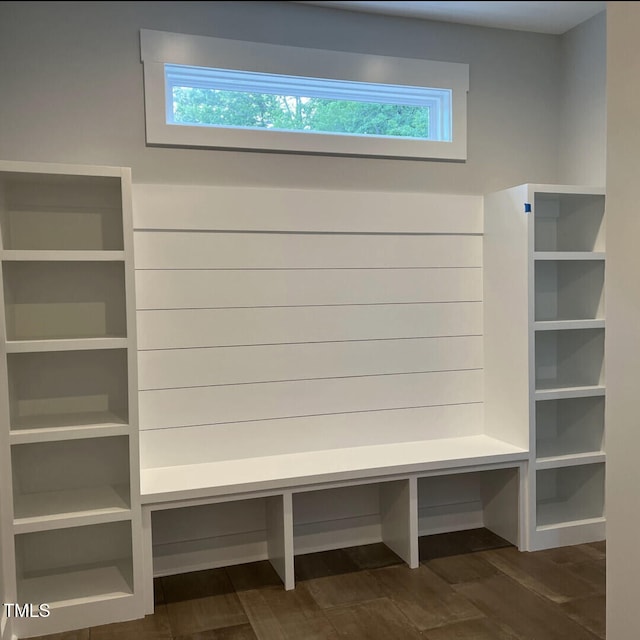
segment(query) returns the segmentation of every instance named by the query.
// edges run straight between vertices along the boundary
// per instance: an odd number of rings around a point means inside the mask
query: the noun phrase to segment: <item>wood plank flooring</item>
[[[268,561],[161,578],[155,581],[156,612],[142,620],[114,624],[44,637],[48,640],[254,640],[599,640],[605,639],[605,542],[524,554],[484,528],[420,538],[420,567],[411,571],[382,543],[296,557],[296,589],[287,593]]]

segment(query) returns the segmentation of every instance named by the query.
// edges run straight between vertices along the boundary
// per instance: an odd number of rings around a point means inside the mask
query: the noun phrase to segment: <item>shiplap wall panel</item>
[[[219,308],[240,307],[393,303],[426,302],[482,301],[482,272],[479,267],[470,268],[358,269],[282,270],[141,270],[136,272],[137,309]]]
[[[163,185],[136,185],[134,190],[140,380],[141,424],[146,433],[201,429],[210,447],[237,456],[250,438],[268,442],[280,449],[294,443],[299,448],[314,441],[316,427],[339,447],[339,442],[432,437],[473,434],[482,430],[482,198],[473,196]]]
[[[249,232],[245,233],[198,231],[140,231],[135,234],[135,264],[137,269],[299,269],[322,268],[386,268],[429,267],[478,267],[482,265],[482,237],[473,235],[428,235],[391,234],[269,233]]]
[[[482,199],[475,196],[393,192],[370,192],[259,188],[196,187],[185,185],[141,185],[134,189],[134,224],[136,228],[160,229],[290,231],[341,232],[368,232],[447,233],[482,234]]]
[[[482,334],[482,305],[478,302],[447,303],[298,307],[281,307],[214,309],[154,310],[138,311],[138,344],[140,349],[158,349],[239,345],[320,342]]]
[[[214,461],[292,453],[302,450],[319,450],[416,441],[447,437],[462,437],[476,434],[483,419],[483,403],[478,403],[462,404],[326,415],[225,424],[182,427],[178,429],[154,429],[141,431],[141,467],[146,469],[166,466],[198,464]]]
[[[483,398],[482,370],[461,371],[341,378],[291,381],[144,391],[140,392],[140,429],[147,429],[277,418],[436,405],[480,402]]]
[[[456,336],[440,338],[362,341],[331,343],[264,345],[237,347],[148,350],[139,352],[139,386],[141,390],[179,388],[242,383],[337,377],[346,377],[397,373],[457,370],[483,368],[483,346],[481,336]]]

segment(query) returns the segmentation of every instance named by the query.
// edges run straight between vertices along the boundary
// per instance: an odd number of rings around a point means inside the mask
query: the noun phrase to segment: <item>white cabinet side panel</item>
[[[525,213],[525,203],[529,201],[526,187],[518,187],[485,197],[484,282],[485,409],[485,422],[487,434],[525,448],[529,448],[529,395],[530,391],[529,370],[530,357],[529,332],[530,309],[529,242],[530,213]]]

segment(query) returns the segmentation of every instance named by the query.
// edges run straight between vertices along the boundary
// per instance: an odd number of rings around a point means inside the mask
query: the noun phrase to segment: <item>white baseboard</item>
[[[418,532],[420,536],[431,535],[483,527],[483,511],[481,501],[449,504],[420,508],[418,516]]]
[[[158,545],[153,546],[153,577],[158,577],[259,561],[268,559],[266,536],[266,531],[253,531],[238,534]]]
[[[376,543],[382,540],[381,528],[379,515],[375,514],[337,520],[326,521],[294,526],[294,548],[296,556],[304,554]]]

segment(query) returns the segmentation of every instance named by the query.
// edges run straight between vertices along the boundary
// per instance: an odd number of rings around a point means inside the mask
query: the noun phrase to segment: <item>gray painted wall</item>
[[[561,37],[369,15],[283,2],[4,2],[0,4],[0,157],[4,159],[106,164],[131,166],[135,182],[186,182],[207,184],[284,186],[478,193],[526,182],[552,182],[557,178],[561,93]],[[151,148],[145,147],[142,74],[139,52],[139,28],[154,29],[292,45],[470,63],[468,162],[462,163],[262,154],[228,151]]]
[[[606,347],[607,376],[606,435],[607,463],[606,492],[607,510],[607,640],[627,640],[640,637],[640,613],[638,609],[638,577],[640,573],[640,555],[638,551],[638,528],[640,524],[640,466],[638,462],[640,435],[638,412],[638,363],[640,359],[640,336],[638,330],[638,318],[640,314],[640,290],[637,283],[640,270],[638,196],[640,129],[638,122],[640,110],[640,49],[638,45],[638,31],[640,27],[640,2],[608,2],[607,21],[607,269],[606,273],[607,335]]]
[[[564,184],[605,185],[606,127],[606,12],[603,12],[561,36],[562,75],[562,93],[558,181]]]

